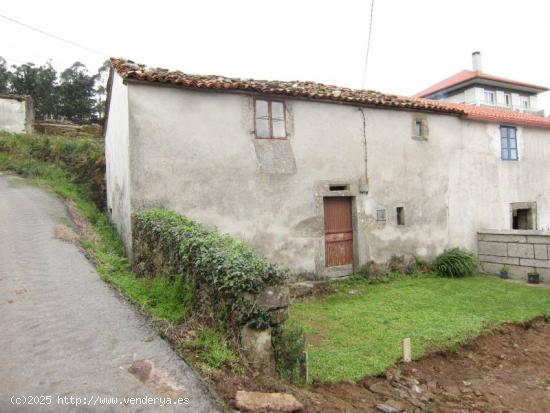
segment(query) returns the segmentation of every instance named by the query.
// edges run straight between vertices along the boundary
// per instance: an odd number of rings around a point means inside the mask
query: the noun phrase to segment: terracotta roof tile
[[[124,78],[150,82],[174,84],[184,87],[201,89],[246,91],[267,94],[300,97],[315,100],[324,100],[349,103],[365,106],[369,106],[408,109],[458,114],[468,119],[498,123],[504,123],[543,128],[550,128],[550,118],[505,110],[453,103],[441,100],[433,100],[414,97],[406,97],[381,93],[376,91],[351,89],[306,81],[277,81],[231,78],[213,75],[203,75],[187,74],[180,71],[172,71],[160,68],[152,68],[126,60],[114,58],[110,60],[114,69]]]
[[[509,124],[521,126],[550,129],[550,118],[526,113],[509,110],[454,103],[441,100],[439,100],[440,104],[444,105],[450,108],[458,109],[464,112],[463,118],[494,123]],[[416,98],[420,101],[427,101],[430,99],[424,99]]]
[[[367,90],[360,90],[334,86],[308,81],[277,81],[231,78],[213,75],[205,75],[187,74],[182,72],[159,68],[152,68],[123,59],[112,57],[111,62],[113,68],[125,79],[172,84],[189,88],[206,89],[228,91],[233,90],[254,92],[268,94],[299,97],[315,100],[324,100],[349,103],[358,105],[408,109],[459,114],[463,113],[461,109],[453,108],[443,105],[439,101],[421,100]]]
[[[527,87],[540,90],[540,92],[548,91],[549,89],[543,86],[539,86],[523,82],[513,80],[488,74],[478,71],[464,70],[456,74],[435,84],[428,88],[414,95],[416,97],[420,97],[420,98],[429,96],[435,93],[460,84],[476,79],[490,80],[520,86]]]

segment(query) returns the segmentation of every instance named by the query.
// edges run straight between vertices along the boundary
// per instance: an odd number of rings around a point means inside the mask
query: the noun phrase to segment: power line
[[[374,0],[371,0],[370,16],[369,29],[367,45],[365,57],[363,75],[362,79],[361,88],[364,89],[365,85],[367,70],[367,69],[370,47],[372,32],[373,18]]]
[[[93,53],[100,55],[104,57],[108,57],[108,54],[92,49],[88,47],[75,42],[58,36],[44,31],[4,15],[0,14],[0,18],[2,18],[11,22],[19,25],[39,33],[50,37],[55,39],[72,45],[86,50]]]

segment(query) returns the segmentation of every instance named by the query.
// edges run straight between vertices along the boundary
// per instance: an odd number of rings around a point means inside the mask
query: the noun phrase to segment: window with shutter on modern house
[[[509,93],[505,93],[504,96],[504,101],[506,106],[511,106],[511,94]]]
[[[255,101],[255,130],[256,138],[265,139],[284,139],[287,137],[286,132],[286,125],[285,104],[281,101],[257,99]]]
[[[492,105],[496,104],[495,103],[495,92],[493,91],[485,91],[484,94],[485,103]]]
[[[516,129],[515,127],[505,126],[500,126],[501,140],[501,158],[504,160],[518,160],[517,140]]]

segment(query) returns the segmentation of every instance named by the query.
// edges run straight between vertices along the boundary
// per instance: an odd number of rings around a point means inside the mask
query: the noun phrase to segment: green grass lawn
[[[293,304],[291,308],[292,318],[303,324],[307,333],[310,378],[325,381],[336,381],[342,379],[359,379],[365,376],[381,372],[396,362],[401,356],[401,340],[406,337],[412,338],[413,357],[419,357],[430,347],[455,349],[459,343],[503,322],[527,320],[539,315],[550,314],[550,290],[506,282],[491,276],[475,276],[461,279],[435,278],[416,278],[383,284],[371,285],[358,281],[340,283],[337,293],[322,299],[313,299]]]

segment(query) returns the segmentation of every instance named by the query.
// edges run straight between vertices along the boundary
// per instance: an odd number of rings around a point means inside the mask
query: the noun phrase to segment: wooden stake
[[[300,374],[305,383],[307,384],[309,380],[308,361],[308,354],[307,352],[303,352],[300,362]]]
[[[405,338],[402,340],[403,354],[403,361],[408,363],[412,361],[411,346],[411,339],[409,338]]]

